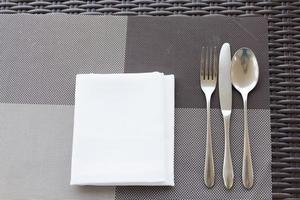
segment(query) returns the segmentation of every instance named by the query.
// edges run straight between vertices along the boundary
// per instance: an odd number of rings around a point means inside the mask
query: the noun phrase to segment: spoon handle
[[[226,116],[224,116],[224,120],[225,138],[225,148],[224,152],[223,171],[223,179],[226,189],[231,189],[231,188],[233,185],[234,175],[232,162],[230,146],[230,137],[229,133],[230,121],[230,115]]]
[[[247,110],[247,96],[246,96],[242,99],[244,99],[244,142],[243,159],[242,178],[244,187],[248,189],[250,189],[253,185],[253,168],[251,155],[251,151],[249,137],[248,129]]]

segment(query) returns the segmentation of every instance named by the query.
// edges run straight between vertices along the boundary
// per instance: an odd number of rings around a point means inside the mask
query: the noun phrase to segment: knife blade
[[[227,189],[231,189],[233,185],[234,175],[232,163],[231,153],[230,146],[230,119],[232,107],[232,87],[230,71],[231,71],[231,54],[230,47],[229,43],[224,43],[221,48],[219,56],[219,75],[218,79],[219,87],[219,95],[221,111],[223,116],[224,124],[225,143],[224,150],[223,173],[223,178],[224,184]]]

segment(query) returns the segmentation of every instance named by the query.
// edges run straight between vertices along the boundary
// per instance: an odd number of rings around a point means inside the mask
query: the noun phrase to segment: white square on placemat
[[[122,74],[81,74],[76,77],[75,111],[74,122],[71,180],[71,185],[174,185],[174,171],[173,167],[174,153],[174,75],[167,75],[157,72],[152,73]]]

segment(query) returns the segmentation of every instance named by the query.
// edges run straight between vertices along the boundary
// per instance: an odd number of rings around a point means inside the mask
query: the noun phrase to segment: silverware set
[[[224,145],[223,178],[225,189],[231,189],[234,182],[234,172],[232,162],[230,143],[230,120],[232,108],[232,85],[241,94],[244,105],[244,141],[243,156],[242,179],[244,187],[248,189],[252,188],[254,179],[250,145],[247,115],[247,99],[249,92],[253,90],[258,81],[259,71],[257,60],[252,50],[244,47],[238,50],[231,59],[231,53],[230,46],[228,43],[224,43],[221,48],[219,56],[219,62],[217,62],[218,58],[218,55],[216,47],[202,47],[200,73],[200,82],[201,88],[205,95],[207,107],[207,125],[206,148],[204,174],[204,183],[209,188],[213,187],[215,180],[215,173],[213,152],[210,110],[210,103],[211,97],[216,87],[217,81],[219,84],[219,95],[221,111],[224,122],[224,132],[225,138]]]

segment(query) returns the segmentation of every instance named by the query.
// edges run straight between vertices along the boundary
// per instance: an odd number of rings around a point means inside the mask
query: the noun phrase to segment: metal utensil
[[[225,139],[224,159],[223,166],[223,178],[224,184],[227,189],[231,189],[233,185],[234,175],[232,163],[231,153],[230,146],[230,121],[232,106],[232,87],[230,75],[231,63],[231,55],[230,46],[228,43],[224,43],[220,51],[219,62],[219,90],[220,104],[223,117],[224,121]]]
[[[204,181],[207,187],[211,188],[214,184],[215,176],[214,163],[212,145],[211,127],[210,116],[210,102],[212,94],[214,91],[216,87],[217,77],[217,54],[216,47],[212,48],[204,47],[202,47],[201,57],[200,76],[200,82],[201,88],[204,93],[206,98],[207,110],[207,127],[206,150],[205,162],[204,177]]]
[[[256,57],[252,50],[244,47],[238,50],[234,55],[232,59],[232,64],[231,75],[232,83],[237,90],[239,91],[242,96],[244,105],[244,140],[243,161],[242,178],[244,186],[249,189],[253,186],[253,170],[250,145],[248,129],[247,112],[247,100],[248,94],[256,85],[258,81],[259,73],[259,69]]]

